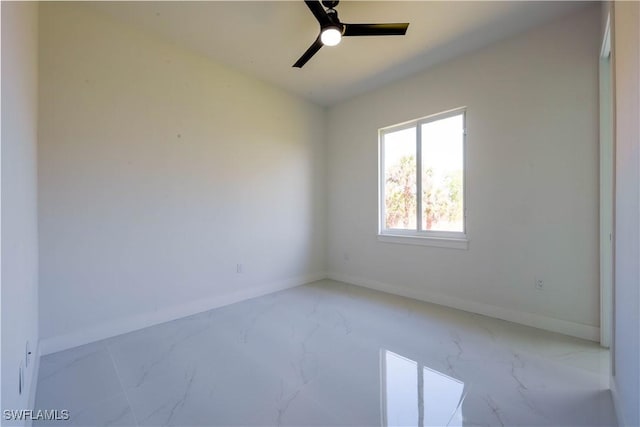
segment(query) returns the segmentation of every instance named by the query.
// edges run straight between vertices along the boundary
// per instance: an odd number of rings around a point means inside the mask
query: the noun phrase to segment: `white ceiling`
[[[303,1],[263,1],[94,2],[89,5],[117,19],[147,30],[185,47],[209,56],[216,61],[300,95],[322,105],[330,105],[425,68],[524,31],[575,11],[589,3],[580,2],[474,1],[341,1],[337,8],[341,21],[350,23],[411,22],[406,36],[345,38],[337,47],[323,47],[301,70],[291,66],[316,38],[320,28]]]

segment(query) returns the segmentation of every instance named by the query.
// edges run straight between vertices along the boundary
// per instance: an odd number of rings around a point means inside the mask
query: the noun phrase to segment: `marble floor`
[[[557,426],[616,425],[607,378],[608,352],[595,344],[502,321],[327,280],[261,297],[47,356],[41,360],[35,409],[69,409],[71,419],[55,425],[116,426],[203,426],[224,425],[367,426],[434,425]]]

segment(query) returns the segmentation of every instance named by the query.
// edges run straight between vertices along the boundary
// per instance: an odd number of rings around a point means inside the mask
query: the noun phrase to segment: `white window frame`
[[[379,186],[378,190],[379,206],[378,240],[383,242],[431,246],[459,249],[468,249],[467,222],[467,146],[466,107],[461,107],[418,119],[379,129]],[[422,157],[421,125],[458,115],[462,115],[463,125],[463,203],[463,232],[422,230]],[[386,134],[409,128],[416,128],[416,198],[417,230],[395,229],[385,229],[385,175],[384,140]]]

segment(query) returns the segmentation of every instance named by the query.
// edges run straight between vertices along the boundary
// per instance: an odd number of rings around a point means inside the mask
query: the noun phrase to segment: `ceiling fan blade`
[[[376,36],[399,35],[405,35],[408,27],[410,23],[388,23],[384,24],[345,24],[344,36]]]
[[[292,67],[302,68],[319,50],[323,45],[319,36],[316,40],[298,60]]]
[[[330,23],[330,19],[327,13],[319,0],[305,0],[305,3],[321,26],[322,27]]]

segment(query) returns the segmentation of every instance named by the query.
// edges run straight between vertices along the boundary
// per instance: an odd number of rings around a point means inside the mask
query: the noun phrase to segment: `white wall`
[[[615,376],[612,380],[612,388],[620,425],[640,426],[640,150],[640,4],[636,2],[614,2],[613,56],[615,79],[615,98],[616,166],[615,217],[615,286],[614,309],[614,356]]]
[[[301,99],[152,36],[111,20],[80,4],[43,4],[40,9],[40,184],[41,334],[49,352],[251,296],[321,278],[324,274],[326,246],[324,110]],[[243,273],[236,273],[237,263],[243,263]]]
[[[592,339],[599,340],[598,226],[598,70],[600,7],[596,4],[574,15],[437,67],[329,109],[329,186],[329,271],[334,278]],[[469,250],[458,250],[377,242],[377,132],[378,128],[462,106],[467,106],[467,161]],[[536,276],[545,280],[546,289],[540,292],[533,287]]]
[[[2,23],[2,67],[1,71],[2,81],[1,147],[2,167],[1,251],[2,255],[1,292],[2,396],[2,409],[27,409],[32,402],[28,401],[33,393],[32,380],[36,377],[38,330],[38,264],[37,217],[37,166],[38,60],[38,3],[26,2],[1,2]],[[18,372],[20,363],[25,363],[25,347],[28,339],[34,354],[24,376],[25,388],[20,396],[18,393]],[[14,425],[3,417],[2,425]]]

